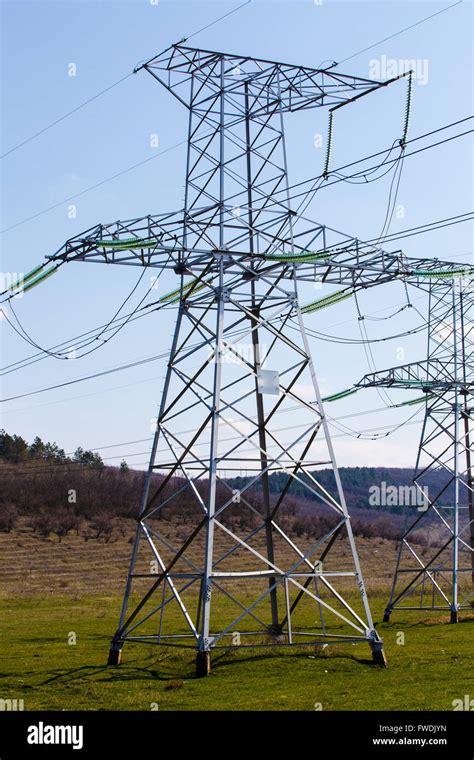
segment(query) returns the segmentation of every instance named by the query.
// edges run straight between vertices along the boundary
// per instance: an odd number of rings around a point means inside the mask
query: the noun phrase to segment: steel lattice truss
[[[206,237],[212,233],[213,223],[204,235],[205,219],[200,226],[183,211],[97,225],[68,240],[49,260],[59,262],[85,261],[90,263],[113,264],[172,270],[185,276],[199,276],[204,272],[209,272],[209,259],[223,256],[225,272],[231,276],[241,274],[243,266],[252,265],[255,271],[271,277],[292,279],[296,265],[299,280],[362,288],[385,283],[398,279],[424,285],[427,277],[436,277],[438,271],[443,270],[443,276],[452,271],[454,276],[470,273],[471,268],[455,262],[409,257],[401,251],[390,252],[300,216],[284,213],[292,234],[276,233],[269,228],[276,217],[266,215],[267,225],[253,218],[246,222],[254,206],[245,205],[224,210],[223,236],[227,242],[222,248],[216,247]],[[190,228],[197,244],[189,245]]]
[[[250,115],[252,119],[276,112],[292,112],[317,107],[338,107],[389,83],[342,74],[326,69],[318,69],[220,52],[191,48],[181,43],[174,45],[135,69],[145,69],[150,73],[187,107],[201,113],[214,114],[216,123],[220,123],[221,104],[220,97],[224,86],[226,91],[225,109],[235,121],[244,120],[248,109],[247,92],[250,96]]]
[[[452,622],[457,622],[460,609],[471,609],[474,598],[474,528],[472,462],[472,405],[474,390],[474,338],[472,286],[467,287],[457,280],[449,283],[433,283],[430,288],[428,360],[365,376],[360,385],[398,388],[422,388],[427,395],[426,410],[417,459],[414,482],[425,498],[425,504],[415,518],[407,514],[407,527],[401,539],[391,594],[384,620],[389,620],[392,611],[397,609],[450,610]],[[421,552],[417,544],[421,535],[431,544],[425,552]]]
[[[390,253],[307,218],[293,206],[288,177],[283,114],[315,107],[339,108],[388,84],[327,71],[189,48],[178,44],[139,67],[147,71],[179,100],[188,110],[188,142],[184,207],[178,211],[95,226],[67,241],[50,259],[58,264],[75,261],[170,269],[179,276],[179,288],[160,299],[163,305],[180,305],[136,533],[119,627],[112,641],[109,663],[117,664],[125,640],[197,647],[197,673],[208,673],[211,651],[227,644],[234,634],[242,645],[368,641],[376,662],[384,664],[382,643],[374,627],[301,314],[336,302],[361,289],[400,279],[425,288],[427,279],[459,274],[460,264],[408,258],[400,251]],[[287,535],[282,508],[292,483],[297,482],[315,499],[322,518],[319,540],[298,545]],[[316,281],[344,289],[300,309],[297,283]],[[166,514],[177,502],[187,522],[179,542],[172,542],[166,531]],[[251,485],[259,488],[260,504],[251,501],[249,487],[233,488],[225,476],[243,467],[253,473]],[[276,470],[286,477],[279,498],[270,495],[268,478]],[[333,472],[332,489],[324,488],[316,475],[319,467]],[[238,348],[241,342],[251,346],[250,354]]]
[[[398,278],[437,271],[441,266],[446,271],[459,269],[459,264],[422,259],[409,259],[400,251],[390,254],[379,246],[371,246],[297,213],[293,208],[286,167],[283,114],[288,111],[325,106],[339,107],[389,84],[326,71],[176,46],[141,66],[170,91],[189,111],[189,119],[184,208],[173,212],[97,225],[70,239],[50,259],[56,261],[82,261],[165,268],[198,276],[209,269],[210,258],[224,255],[224,270],[231,275],[241,275],[241,264],[249,265],[268,276],[293,278],[294,263],[298,263],[298,280],[366,287]]]

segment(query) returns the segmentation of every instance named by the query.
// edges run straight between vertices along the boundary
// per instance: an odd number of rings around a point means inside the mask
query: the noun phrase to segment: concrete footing
[[[120,665],[122,653],[121,650],[113,647],[111,647],[109,651],[107,665],[112,666],[116,666]]]
[[[377,647],[372,649],[372,657],[374,664],[384,668],[388,667],[387,666],[387,659],[384,651],[382,647]]]
[[[458,611],[456,610],[451,610],[450,618],[450,622],[453,624],[458,623]]]
[[[268,633],[270,636],[277,637],[281,636],[283,631],[282,625],[278,623],[279,624],[272,624],[268,626]]]
[[[211,671],[211,655],[209,651],[198,651],[196,657],[196,678],[204,677],[209,675]]]

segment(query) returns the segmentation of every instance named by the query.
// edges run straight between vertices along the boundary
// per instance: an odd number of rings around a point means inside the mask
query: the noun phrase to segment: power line
[[[400,30],[354,53],[329,67],[332,68],[354,58],[386,41],[390,40],[402,34],[407,31],[412,29],[441,14],[458,5],[464,1],[462,0],[456,0],[458,1],[416,22],[411,25]]]
[[[443,258],[452,258],[456,259],[461,258],[468,256],[474,256],[474,251],[469,251],[471,252],[467,252],[458,254],[443,254]]]
[[[37,353],[11,364],[6,366],[0,374],[0,376],[25,368],[30,365],[48,358],[48,353],[45,354],[41,351]],[[105,325],[101,325],[92,330],[75,337],[52,346],[50,350],[56,349],[62,346],[68,346],[68,350],[74,348],[76,340],[102,329]],[[377,314],[382,313],[390,309],[397,308],[397,304],[365,314],[367,319]],[[346,320],[327,326],[327,330],[353,321],[352,320]],[[133,322],[152,313],[151,311],[134,317]],[[142,310],[147,309],[151,306],[156,306],[156,301],[142,308]],[[382,319],[388,319],[398,314],[399,310]],[[422,294],[417,300],[425,298]],[[11,410],[14,411],[24,411],[23,410]],[[130,316],[126,314],[124,318]],[[56,403],[62,403],[61,400]],[[32,409],[37,407],[28,407]],[[37,406],[45,406],[43,404]]]
[[[253,0],[248,0],[237,7],[226,13],[217,19],[209,23],[203,27],[184,38],[185,43],[191,39],[191,38],[204,31],[210,28],[222,20],[235,13],[250,3]]]
[[[466,212],[466,213],[438,220],[428,223],[385,235],[380,238],[375,238],[367,240],[364,244],[370,245],[378,240],[384,242],[405,238],[442,228],[452,226],[467,221],[472,221],[474,218],[474,212]]]
[[[309,328],[305,328],[306,333],[316,339],[327,342],[345,345],[360,345],[365,342],[372,343],[370,344],[385,342],[417,334],[426,328],[426,323],[415,328],[397,334],[376,339],[372,338],[365,341],[337,336],[330,335],[313,330]],[[295,326],[294,330],[298,330]]]
[[[98,182],[71,196],[64,198],[60,201],[1,230],[0,235],[25,224],[57,208],[70,201],[82,196],[127,173],[187,143],[187,138],[177,143]],[[406,145],[458,125],[459,124],[474,118],[474,116],[470,116],[462,119],[429,132],[407,141]],[[386,153],[388,149],[385,149],[376,153],[337,168],[329,174],[333,174],[362,162]],[[290,190],[322,178],[322,174],[318,176],[299,182],[294,185],[290,186]],[[453,139],[472,133],[473,129],[450,138]],[[446,141],[441,141],[425,147],[423,150],[440,145]],[[330,186],[344,180],[339,179],[325,184],[324,187]],[[300,194],[291,196],[292,199],[298,198]],[[406,156],[413,155],[418,151],[406,154]],[[276,195],[284,191],[275,191]],[[389,164],[398,159],[393,159]],[[365,171],[370,171],[371,166]],[[304,191],[305,196],[308,191]]]
[[[474,133],[474,128],[466,131],[436,142],[413,151],[404,154],[404,158],[416,155],[430,149],[467,135]],[[325,183],[318,189],[323,189],[338,184],[347,180],[347,178],[343,177]],[[300,193],[289,196],[292,201],[302,195],[306,196],[309,191],[303,191]],[[397,162],[400,158],[398,157],[387,161],[387,165]],[[329,171],[329,176],[334,175],[338,170]],[[348,176],[350,177],[359,176],[360,172]],[[303,182],[297,184],[303,184],[312,180],[306,180]],[[320,178],[324,177],[320,174]],[[407,141],[407,144],[412,141]],[[369,167],[369,170],[374,167]]]
[[[84,463],[76,462],[72,460],[47,463],[32,460],[16,464],[9,462],[0,467],[0,472],[6,473],[13,472],[21,474],[18,470],[19,465],[33,465],[24,469],[23,474],[27,474],[40,471],[57,472],[66,467],[76,465],[80,467],[85,467]],[[348,432],[342,435],[349,437],[360,437],[371,431],[388,430],[392,432],[409,423],[418,412],[418,410],[403,422],[397,423],[394,427],[390,425],[381,426],[360,431],[355,431],[350,427],[342,425]],[[387,406],[334,417],[327,416],[329,423],[340,430],[336,423],[341,423],[341,420],[373,414],[387,409]],[[152,442],[152,435],[145,438],[106,445],[92,447],[90,450],[96,453],[104,450],[143,443]],[[148,454],[148,450],[139,452],[129,452],[101,458],[105,461],[116,459],[121,459]],[[296,425],[286,426],[275,429],[274,433],[304,428],[304,423]],[[277,411],[274,416],[286,414],[301,408],[298,406],[294,406]],[[233,435],[221,439],[221,442],[227,443],[240,440],[240,436]],[[194,432],[194,429],[180,431],[176,434],[183,435]],[[208,446],[208,441],[202,441],[198,446]],[[66,452],[66,456],[73,456],[76,451]],[[393,404],[391,408],[398,408],[404,404]],[[169,449],[157,449],[162,453],[167,452]],[[136,465],[148,464],[144,462]]]
[[[433,135],[474,119],[473,114],[451,123],[447,124],[406,141],[406,145],[422,140]],[[386,148],[382,150],[351,162],[335,169],[330,171],[329,174],[335,174],[343,170],[377,157],[392,151],[393,145],[392,148]],[[315,176],[295,183],[289,187],[290,191],[325,177],[322,175]],[[279,195],[286,192],[286,190],[275,191],[274,195]],[[364,170],[366,173],[371,171],[373,167],[369,167],[368,169]],[[363,173],[361,169],[361,172],[349,176],[356,176]],[[469,132],[460,134],[462,136],[469,133]],[[433,146],[439,145],[434,143]],[[381,163],[385,163],[386,159]],[[381,165],[379,163],[376,168]],[[299,196],[291,196],[294,198]]]
[[[380,243],[380,239],[388,232],[392,219],[398,195],[404,160],[404,151],[396,160],[393,176],[390,185],[386,212],[381,232],[376,242],[377,247]],[[355,302],[358,314],[358,318],[357,322],[359,329],[363,347],[367,362],[370,371],[375,372],[376,365],[364,318],[360,311],[356,292],[354,292]],[[389,406],[394,403],[385,389],[377,388],[377,392],[382,402],[387,398]]]
[[[347,432],[341,434],[360,440],[369,440],[373,441],[390,436],[391,435],[403,427],[414,424],[420,424],[417,421],[413,422],[414,417],[420,414],[421,409],[418,409],[405,420],[400,423],[397,423],[394,427],[390,426],[379,426],[369,430],[356,431],[346,426],[342,426],[342,429],[345,428]],[[341,427],[336,424],[332,426],[341,431]],[[388,431],[379,433],[378,431]],[[370,433],[375,433],[375,435],[370,435]]]
[[[41,349],[36,353],[8,365],[0,369],[0,377],[23,368],[44,359],[56,349],[60,348],[65,346],[68,353],[74,349],[85,346],[81,339],[86,338],[86,344],[94,340],[97,334],[108,332],[112,328],[114,324],[133,317],[134,318],[129,320],[133,322],[153,312],[148,312],[134,316],[135,310],[128,314],[111,321],[110,324],[106,323],[69,339],[56,344],[48,349]],[[139,308],[140,313],[154,306],[154,311],[158,310],[156,301]],[[0,312],[6,317],[4,310],[0,308]],[[88,336],[93,336],[89,341]]]
[[[373,315],[382,313],[390,310],[397,307],[397,303],[372,312],[365,314],[365,318],[373,317]],[[354,320],[352,319],[348,319],[333,324],[326,327],[326,329],[331,329],[331,328],[350,323],[353,324]],[[415,301],[425,300],[427,297],[425,293],[412,300]],[[395,314],[380,318],[381,319],[388,319],[395,315],[397,312],[393,313]]]
[[[1,403],[35,395],[48,391],[67,386],[106,375],[114,373],[121,370],[136,367],[150,362],[169,357],[169,351],[160,354],[152,356],[110,369],[104,370],[82,377],[43,388],[21,394],[0,400]],[[230,333],[230,338],[236,335],[240,332],[245,332],[245,328],[243,330]],[[200,344],[191,344],[189,348],[195,348]]]
[[[4,403],[10,401],[35,395],[67,386],[106,375],[145,364],[165,358],[169,356],[169,352],[164,352],[164,353],[148,357],[144,359],[122,365],[117,367],[102,371],[86,376],[57,384],[25,393],[3,399],[0,399],[0,403]]]
[[[109,322],[97,329],[98,331],[91,339],[81,344],[80,348],[82,349],[98,340],[100,336],[111,330],[114,323],[118,321],[122,321],[110,338],[105,339],[98,345],[92,349],[74,357],[74,359],[81,358],[90,354],[102,347],[113,338],[131,321],[135,321],[133,318],[140,309],[139,308],[153,287],[153,283],[131,313],[116,320],[117,316],[138,286],[146,271],[145,267],[136,284],[131,291],[113,317]],[[411,235],[402,233],[420,234],[417,230],[423,232],[442,227],[450,226],[447,222],[454,224],[471,220],[462,217],[470,216],[471,212],[448,218],[409,229],[401,231],[396,237],[389,237],[394,240],[404,237],[408,237]],[[13,304],[9,305],[22,332],[21,334],[3,311],[6,321],[21,338],[33,346],[39,349],[40,354],[44,353],[55,358],[67,361],[70,357],[61,352],[57,353],[50,349],[40,347],[29,335],[22,325],[13,309]],[[399,334],[370,341],[371,342],[380,342],[416,333],[420,328],[419,328]],[[313,332],[314,336],[323,340],[326,339],[331,340],[332,336],[325,335],[322,333]],[[377,240],[377,245],[382,238],[378,238],[363,242],[361,247],[365,247]],[[333,337],[335,342],[358,342],[353,340]],[[62,346],[65,342],[68,346],[68,353],[72,350],[71,342],[66,341],[57,345]],[[9,374],[7,366],[4,371],[0,371],[0,376],[4,374]],[[156,301],[142,308],[146,309],[156,304]],[[28,364],[23,363],[18,369],[35,362],[28,362]],[[440,222],[446,222],[446,224],[440,224]],[[421,229],[427,227],[431,229]],[[382,239],[388,238],[388,235]],[[13,369],[9,372],[17,370]]]
[[[89,393],[44,403],[10,410],[2,410],[2,415],[19,413],[25,411],[31,412],[31,410],[35,410],[44,407],[64,403],[69,403],[73,401],[98,395],[102,393],[109,393],[114,391],[136,386],[142,384],[153,382],[164,379],[164,375],[160,375],[117,386],[110,387]]]
[[[387,437],[402,428],[415,425],[420,425],[421,421],[413,421],[413,415],[406,420],[398,424],[394,427],[390,426],[378,426],[374,428],[351,432],[340,432],[332,435],[331,438],[356,438],[357,440],[374,441]],[[90,465],[71,461],[62,463],[58,462],[50,465],[44,465],[36,470],[32,468],[30,469],[18,470],[25,463],[20,463],[16,466],[12,465],[10,471],[4,466],[0,466],[0,474],[12,475],[41,474],[48,474],[60,472],[61,468],[75,466],[79,469],[83,468],[88,470],[92,469]],[[149,467],[149,461],[135,462],[131,469],[135,472],[144,472],[134,469],[142,466]],[[104,457],[104,461],[111,459],[123,459],[134,455],[127,454],[111,457]],[[254,448],[240,450],[240,454],[256,452]],[[380,431],[389,431],[372,437],[368,433]],[[146,453],[149,452],[140,452],[135,455]]]
[[[136,72],[133,70],[94,95],[88,98],[72,109],[14,146],[0,156],[0,160],[11,154],[32,141],[63,121],[103,95],[110,91],[131,77]],[[187,41],[201,32],[211,27],[239,10],[252,1],[248,0],[246,2],[216,19],[187,37],[182,41]]]
[[[25,224],[57,208],[70,201],[82,196],[87,193],[102,186],[107,183],[119,177],[124,175],[133,170],[187,143],[187,139],[185,139],[141,161],[136,163],[129,167],[114,174],[109,177],[94,184],[77,193],[70,196],[12,225],[0,231],[0,235]]]
[[[140,284],[149,266],[145,265],[137,281],[109,321],[100,331],[89,340],[81,345],[81,350],[97,341],[101,340],[101,342],[90,349],[74,356],[74,359],[84,358],[102,347],[116,336],[132,319],[140,309],[150,292],[155,287],[156,282],[163,272],[167,262],[165,261],[156,276],[143,296],[130,314],[119,318],[118,316]],[[3,313],[8,323],[22,339],[39,350],[39,351],[59,360],[66,360],[70,358],[60,353],[55,353],[41,347],[34,341],[22,325],[13,308],[13,303],[10,301],[10,308],[21,331],[21,334],[8,318],[4,312]],[[122,322],[119,326],[115,328],[112,335],[102,340],[101,336],[113,329],[112,326],[117,320]],[[156,303],[150,304],[147,306],[155,305]]]
[[[134,72],[132,71],[118,80],[84,101],[69,111],[53,121],[43,128],[14,146],[0,156],[0,160],[4,158],[35,139],[80,110],[106,93],[110,91],[132,76]]]

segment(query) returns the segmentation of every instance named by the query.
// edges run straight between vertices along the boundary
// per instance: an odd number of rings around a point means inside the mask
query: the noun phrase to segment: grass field
[[[392,624],[378,626],[385,640],[389,666],[386,670],[371,665],[369,648],[362,644],[303,650],[241,650],[230,648],[215,655],[213,673],[206,679],[195,679],[193,653],[129,643],[124,649],[124,662],[119,668],[105,666],[110,634],[116,625],[119,597],[105,596],[80,596],[76,599],[54,596],[45,599],[25,597],[3,601],[2,645],[0,651],[0,698],[24,699],[24,710],[148,710],[152,709],[169,710],[314,710],[317,702],[326,710],[451,710],[453,701],[473,692],[473,643],[474,618],[452,627],[444,618],[431,622],[399,613]],[[380,619],[385,599],[372,598],[375,616]],[[67,640],[70,630],[76,633],[77,643],[71,646]],[[398,631],[405,633],[405,645],[396,645]]]
[[[231,646],[213,655],[213,673],[206,679],[194,678],[194,654],[191,650],[165,649],[142,644],[126,644],[122,666],[115,668],[105,666],[110,638],[116,627],[125,570],[130,548],[128,532],[123,532],[113,543],[87,542],[73,534],[59,543],[55,539],[41,540],[22,527],[11,534],[0,534],[0,573],[3,579],[0,632],[0,699],[24,699],[24,710],[64,710],[316,710],[452,710],[452,701],[474,693],[473,673],[474,657],[474,613],[461,615],[461,623],[451,626],[446,614],[411,612],[394,614],[390,624],[378,624],[390,665],[384,670],[372,665],[368,645],[347,643],[330,647],[250,650]],[[375,621],[381,621],[386,600],[395,547],[388,541],[374,539],[358,542]],[[76,635],[76,644],[69,644],[71,631]]]

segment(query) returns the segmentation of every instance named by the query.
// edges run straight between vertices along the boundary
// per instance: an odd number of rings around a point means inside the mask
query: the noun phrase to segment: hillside
[[[14,529],[19,518],[38,536],[45,538],[54,533],[61,539],[73,531],[81,531],[90,538],[110,538],[116,528],[117,520],[136,518],[145,472],[131,469],[125,461],[118,467],[105,466],[98,453],[78,447],[73,456],[68,457],[56,443],[44,442],[37,436],[31,444],[19,436],[0,431],[0,477],[2,481],[2,494],[0,498],[0,531],[8,532]],[[375,536],[395,540],[400,536],[407,517],[410,521],[419,515],[415,489],[412,485],[413,472],[409,469],[378,467],[342,467],[340,471],[355,534],[367,538]],[[334,512],[298,482],[294,482],[284,500],[279,512],[291,534],[312,536],[323,535],[334,519]],[[179,524],[194,520],[199,512],[190,489],[179,492],[185,481],[176,477],[168,482],[161,496],[161,502],[168,501],[166,506],[157,517]],[[249,489],[250,478],[231,478],[218,485],[218,499],[228,499],[229,491],[245,489],[245,500],[257,511],[263,510],[261,486],[258,482]],[[229,519],[238,520],[242,526],[254,527],[255,513],[244,504],[234,504]],[[287,474],[276,472],[269,476],[272,504],[276,502],[287,480]],[[331,470],[320,470],[317,474],[318,480],[327,491],[334,494],[334,482]],[[442,474],[434,473],[428,484],[429,491],[437,492],[443,485]],[[436,545],[436,536],[419,535],[419,543]],[[195,484],[204,500],[207,492],[207,481],[201,480]],[[156,474],[153,479],[152,490],[160,485],[163,476]]]
[[[404,512],[404,507],[408,505],[400,495],[406,493],[406,488],[411,488],[412,498],[411,506],[423,506],[423,500],[421,495],[416,496],[416,491],[413,485],[414,470],[410,468],[382,467],[340,467],[339,471],[347,502],[349,508],[369,509],[374,507],[399,514]],[[423,479],[423,487],[428,494],[438,494],[446,485],[446,473],[440,468],[435,472],[431,472]],[[317,472],[318,480],[331,494],[335,495],[333,476],[331,469],[322,469]],[[287,477],[282,471],[269,476],[270,490],[274,493],[279,493],[284,485]],[[289,490],[290,495],[301,496],[311,499],[307,489],[299,482],[294,482]],[[243,488],[251,479],[237,477],[228,481],[234,488]],[[448,502],[454,495],[454,485],[446,489],[445,496]],[[381,496],[385,495],[385,503],[376,503],[379,488]],[[299,475],[301,480],[305,480],[304,475]]]

